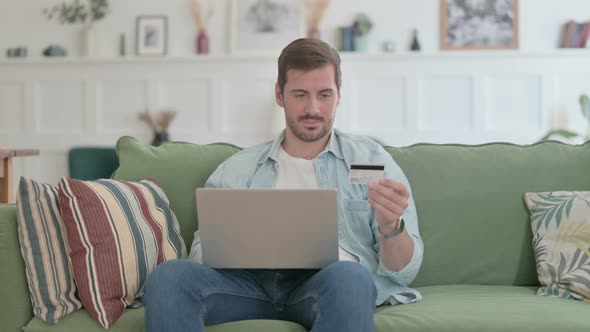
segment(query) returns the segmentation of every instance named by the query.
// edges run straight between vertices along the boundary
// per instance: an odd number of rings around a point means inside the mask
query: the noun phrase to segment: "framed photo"
[[[440,49],[445,50],[484,50],[517,49],[519,44],[518,16],[519,0],[441,0],[441,10]]]
[[[229,49],[231,54],[276,54],[292,41],[305,35],[305,21],[302,0],[231,0],[230,35],[230,42]]]
[[[136,55],[141,56],[161,56],[166,55],[168,44],[168,35],[167,16],[163,15],[150,15],[148,16],[138,16],[136,22]]]

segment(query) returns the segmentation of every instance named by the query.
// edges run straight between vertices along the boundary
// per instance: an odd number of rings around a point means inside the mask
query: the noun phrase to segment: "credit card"
[[[349,173],[349,184],[366,184],[370,182],[379,182],[384,176],[384,164],[370,164],[352,163]]]

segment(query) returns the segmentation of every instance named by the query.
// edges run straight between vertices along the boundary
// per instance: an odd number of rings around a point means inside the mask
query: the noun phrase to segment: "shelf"
[[[266,55],[197,55],[191,56],[139,57],[135,56],[117,57],[81,57],[75,56],[50,58],[46,57],[6,58],[0,59],[0,65],[43,64],[114,64],[169,63],[215,62],[245,62],[252,61],[257,62],[276,61],[278,55],[272,54]],[[502,50],[498,51],[453,51],[419,52],[367,53],[340,52],[343,61],[362,61],[367,60],[374,61],[384,60],[388,61],[398,59],[425,59],[486,58],[513,58],[566,57],[570,58],[585,57],[590,56],[590,49],[555,49],[557,50],[537,51]]]

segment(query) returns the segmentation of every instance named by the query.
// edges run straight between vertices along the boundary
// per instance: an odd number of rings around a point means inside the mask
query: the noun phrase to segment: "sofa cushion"
[[[533,234],[533,245],[536,257],[538,277],[542,287],[538,291],[538,295],[555,296],[590,301],[590,192],[544,192],[542,193],[525,193],[525,201],[531,214],[531,226]]]
[[[205,145],[181,142],[173,142],[164,144],[158,147],[146,145],[131,137],[123,137],[118,140],[116,147],[120,165],[112,178],[134,181],[152,177],[160,184],[170,201],[170,206],[178,218],[182,236],[189,247],[192,242],[193,236],[198,224],[196,211],[195,188],[203,187],[207,179],[221,162],[240,150],[237,146],[222,143]]]
[[[423,296],[423,300],[414,304],[397,306],[379,307],[375,316],[376,332],[411,331],[429,331],[446,332],[469,331],[487,332],[512,331],[526,332],[577,331],[590,331],[590,321],[587,317],[590,310],[590,303],[546,297],[536,296],[536,287],[497,286],[457,285],[449,286],[434,286],[417,288]]]
[[[590,143],[575,146],[554,142],[544,142],[528,146],[498,143],[473,146],[421,144],[402,148],[387,148],[404,171],[412,187],[418,216],[421,235],[425,246],[423,264],[412,286],[456,284],[528,285],[539,285],[532,246],[532,237],[528,211],[522,199],[525,192],[536,192],[556,190],[590,191]]]
[[[20,250],[24,260],[30,298],[35,316],[53,325],[67,315],[81,308],[82,304],[76,296],[76,289],[66,241],[65,230],[60,209],[57,186],[42,183],[21,177],[19,184],[17,196],[17,212],[18,230],[20,241]]]
[[[0,276],[0,299],[2,299],[0,306],[0,320],[3,331],[12,332],[21,331],[21,327],[31,320],[33,313],[28,288],[24,262],[20,250],[17,221],[17,210],[15,204],[0,204],[0,265],[1,269]]]
[[[425,296],[422,301],[414,304],[379,307],[375,315],[375,332],[392,332],[397,331],[412,332],[434,331],[441,332],[474,331],[482,332],[495,331],[549,332],[558,330],[569,331],[586,331],[590,329],[590,321],[586,319],[590,303],[536,296],[536,287],[455,285],[422,287],[418,289]],[[36,317],[24,328],[25,332],[77,331],[92,332],[105,331],[98,323],[94,322],[85,310],[81,310],[63,319],[58,325],[50,326]],[[235,322],[208,327],[206,332],[241,332],[245,331],[270,332],[305,332],[304,328],[294,323],[279,321],[257,320]],[[130,309],[108,330],[115,332],[139,332],[144,330],[144,309]]]
[[[168,260],[186,257],[186,248],[180,235],[177,221],[161,188],[151,179],[134,182],[111,180],[82,181],[63,177],[59,184],[59,197],[75,279],[81,301],[88,312],[106,329],[121,316],[126,307],[141,299],[145,281],[152,270],[158,265]]]
[[[25,332],[81,332],[103,332],[105,331],[99,324],[95,322],[85,310],[80,310],[66,318],[55,326],[51,326],[37,318],[32,319],[23,330]],[[249,331],[264,332],[305,332],[306,330],[300,325],[290,322],[271,320],[250,320],[221,324],[207,327],[206,332],[245,332]],[[144,332],[144,308],[138,309],[129,309],[123,315],[114,325],[109,328],[109,332]]]

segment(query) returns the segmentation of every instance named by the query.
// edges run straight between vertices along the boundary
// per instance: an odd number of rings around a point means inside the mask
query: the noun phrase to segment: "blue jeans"
[[[275,319],[295,322],[312,331],[369,332],[374,331],[374,319],[376,291],[372,278],[367,270],[359,264],[351,262],[337,262],[319,270],[249,270],[215,269],[187,260],[173,260],[158,266],[150,275],[146,284],[144,300],[146,311],[146,332],[184,331],[205,331],[205,326],[240,320],[259,319]]]

